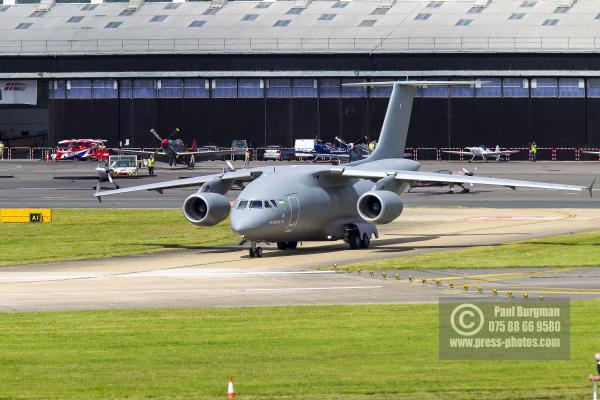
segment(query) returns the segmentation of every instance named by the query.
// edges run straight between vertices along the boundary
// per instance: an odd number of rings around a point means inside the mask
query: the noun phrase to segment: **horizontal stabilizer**
[[[414,87],[439,86],[459,86],[480,84],[485,82],[477,81],[468,81],[463,81],[395,81],[373,82],[346,83],[341,86],[350,86],[373,87],[382,87],[394,86],[395,83],[401,86]]]

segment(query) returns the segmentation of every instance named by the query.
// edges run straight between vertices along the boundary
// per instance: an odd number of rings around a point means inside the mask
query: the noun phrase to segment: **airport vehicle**
[[[275,242],[280,250],[294,249],[300,241],[346,241],[351,249],[368,248],[372,237],[379,237],[376,225],[390,223],[402,214],[404,204],[400,194],[416,182],[435,182],[505,186],[513,189],[524,187],[554,190],[591,191],[591,187],[460,175],[419,172],[420,163],[402,158],[406,141],[415,89],[424,85],[442,85],[473,84],[475,82],[411,81],[395,81],[397,82],[349,84],[356,85],[393,86],[377,147],[370,157],[340,166],[324,165],[294,165],[259,167],[236,170],[229,169],[217,174],[175,180],[95,193],[99,200],[105,196],[145,190],[162,192],[166,189],[199,186],[199,190],[183,201],[183,215],[192,223],[199,226],[210,226],[221,222],[231,213],[231,229],[240,236],[243,242],[250,242],[249,257],[262,257],[262,248],[256,244]],[[232,209],[226,194],[233,185],[245,184]]]
[[[246,151],[249,147],[247,140],[243,139],[237,139],[232,141],[231,149],[231,153],[233,160],[235,160],[239,159],[244,160]]]
[[[98,183],[97,188],[99,188],[102,182],[111,182],[118,190],[119,186],[115,183],[113,178],[120,177],[139,177],[139,173],[138,160],[136,155],[118,155],[116,156],[110,156],[108,162],[103,166],[99,165],[96,169],[98,176]]]
[[[71,139],[58,142],[58,146],[51,156],[52,161],[67,160],[83,160],[106,161],[109,159],[110,150],[105,147],[106,140],[98,139]]]
[[[298,161],[307,158],[312,158],[313,156],[312,151],[313,153],[317,140],[315,139],[296,139],[294,145],[294,151],[295,149],[294,155]]]
[[[195,139],[192,144],[192,146],[189,150],[181,138],[173,138],[181,132],[177,127],[168,138],[163,138],[157,133],[155,129],[151,129],[150,133],[160,141],[161,150],[155,151],[124,149],[117,149],[119,153],[138,155],[144,157],[148,157],[153,154],[155,158],[167,158],[170,167],[179,164],[184,164],[190,169],[194,168],[196,161],[204,161],[214,159],[231,153],[231,150],[198,150]]]
[[[459,185],[462,189],[462,193],[469,193],[474,184],[469,184],[453,182],[427,181],[418,181],[410,185],[408,192],[411,192],[414,188],[435,187],[449,187],[448,193],[455,193],[454,187]],[[474,172],[469,171],[464,168],[459,172],[455,172],[445,169],[438,170],[433,172],[438,174],[453,175],[474,176]]]
[[[111,174],[113,177],[122,176],[138,176],[139,170],[138,163],[138,159],[136,155],[119,155],[115,156],[109,156],[109,165],[111,165]]]
[[[501,150],[498,144],[494,150],[489,149],[483,145],[479,146],[469,147],[465,147],[465,151],[444,151],[445,153],[463,155],[472,156],[472,158],[468,161],[469,163],[475,160],[475,158],[481,158],[486,163],[488,158],[494,158],[499,162],[503,156],[507,157],[511,154],[518,153],[520,150]]]
[[[282,159],[282,151],[280,146],[277,146],[273,145],[271,146],[267,146],[264,152],[263,156],[263,160],[272,160],[281,161]]]

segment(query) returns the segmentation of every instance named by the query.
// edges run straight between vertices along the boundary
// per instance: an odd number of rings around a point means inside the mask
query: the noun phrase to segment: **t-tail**
[[[417,87],[436,86],[469,85],[474,85],[476,81],[395,81],[393,82],[378,82],[356,83],[345,84],[345,86],[392,86],[393,88],[376,148],[370,156],[362,160],[352,163],[355,165],[384,159],[397,158],[403,158],[407,138],[414,95]]]

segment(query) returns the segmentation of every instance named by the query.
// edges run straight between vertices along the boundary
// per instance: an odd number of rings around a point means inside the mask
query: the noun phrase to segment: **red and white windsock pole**
[[[229,376],[228,383],[228,393],[227,395],[228,399],[231,399],[235,398],[235,393],[234,389],[233,380],[232,376]]]

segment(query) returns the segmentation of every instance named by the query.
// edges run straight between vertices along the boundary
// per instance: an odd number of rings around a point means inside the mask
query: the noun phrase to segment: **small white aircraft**
[[[588,151],[584,150],[580,152],[582,152],[582,153],[594,155],[600,156],[600,151]]]
[[[482,158],[484,162],[487,162],[487,158],[491,157],[495,157],[498,162],[502,156],[507,156],[511,154],[518,153],[518,150],[501,150],[498,144],[494,150],[488,149],[486,146],[482,145],[481,146],[469,147],[465,147],[465,151],[442,151],[449,154],[468,155],[473,157],[467,162],[472,162],[477,157]]]

